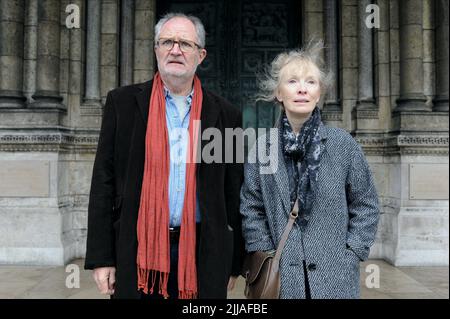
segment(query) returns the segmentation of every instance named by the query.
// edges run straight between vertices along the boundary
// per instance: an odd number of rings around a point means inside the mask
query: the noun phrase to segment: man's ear
[[[206,58],[207,54],[207,53],[206,49],[201,49],[200,52],[200,56],[199,63],[200,65],[205,58]]]

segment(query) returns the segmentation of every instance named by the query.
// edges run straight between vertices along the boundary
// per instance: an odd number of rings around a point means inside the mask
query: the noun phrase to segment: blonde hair
[[[282,105],[276,98],[277,91],[280,83],[281,70],[288,64],[295,61],[310,63],[319,69],[319,80],[321,92],[321,101],[332,82],[332,75],[331,71],[327,70],[321,56],[321,53],[324,48],[323,41],[321,40],[311,40],[306,46],[300,49],[295,49],[280,53],[275,58],[258,77],[258,83],[259,91],[256,97],[257,101],[275,102],[282,107]]]

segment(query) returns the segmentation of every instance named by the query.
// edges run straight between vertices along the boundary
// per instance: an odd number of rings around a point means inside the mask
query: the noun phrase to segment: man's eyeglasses
[[[197,48],[201,49],[202,47],[196,43],[192,41],[186,40],[177,40],[179,41],[169,38],[162,38],[157,41],[157,45],[162,48],[168,51],[172,50],[176,42],[178,44],[181,51],[185,53],[193,53],[197,46]]]

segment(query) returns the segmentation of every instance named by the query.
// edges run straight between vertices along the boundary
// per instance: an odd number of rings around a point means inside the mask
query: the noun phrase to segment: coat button
[[[317,267],[316,264],[312,263],[308,265],[308,270],[311,271],[315,271]]]

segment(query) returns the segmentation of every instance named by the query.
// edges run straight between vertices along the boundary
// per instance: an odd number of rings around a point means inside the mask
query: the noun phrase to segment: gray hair
[[[260,101],[275,102],[282,106],[276,99],[277,90],[280,83],[280,74],[283,67],[293,61],[310,62],[319,69],[319,80],[321,92],[321,101],[332,82],[333,75],[328,69],[327,71],[320,52],[324,49],[323,40],[311,40],[306,46],[301,49],[295,49],[280,53],[276,57],[266,68],[263,72],[258,75],[258,84],[259,90],[255,100]]]
[[[194,24],[196,31],[199,44],[203,49],[205,46],[205,35],[206,33],[203,24],[200,19],[192,15],[188,15],[181,13],[167,13],[159,20],[155,26],[155,36],[154,34],[155,44],[159,39],[160,33],[163,25],[170,20],[174,18],[184,18],[190,21]]]

